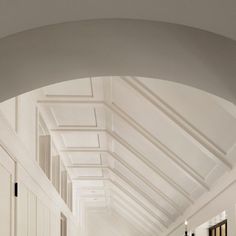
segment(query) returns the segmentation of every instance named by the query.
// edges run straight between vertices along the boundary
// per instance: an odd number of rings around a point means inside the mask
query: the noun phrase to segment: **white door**
[[[15,164],[14,162],[4,150],[0,147],[0,220],[1,224],[0,229],[0,235],[3,236],[13,236],[14,234],[14,193],[15,171]]]

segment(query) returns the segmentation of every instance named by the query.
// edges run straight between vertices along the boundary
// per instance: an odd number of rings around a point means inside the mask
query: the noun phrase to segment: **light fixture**
[[[185,227],[185,232],[184,236],[190,236],[190,234],[188,232],[188,222],[186,219],[184,223]],[[191,236],[195,236],[194,232],[193,234],[192,232]]]

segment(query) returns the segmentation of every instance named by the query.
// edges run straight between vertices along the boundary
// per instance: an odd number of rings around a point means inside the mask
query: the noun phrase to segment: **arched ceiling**
[[[235,78],[236,72],[236,41],[204,31],[183,26],[159,22],[140,20],[93,20],[89,21],[79,21],[62,24],[58,24],[27,31],[0,39],[0,101],[37,88],[63,81],[93,76],[124,75],[150,77],[173,81],[198,88],[229,100],[234,103],[236,102],[236,82]]]
[[[203,195],[210,192],[217,182],[225,173],[229,173],[235,165],[236,144],[236,110],[235,106],[224,100],[196,89],[170,82],[154,79],[135,77],[103,77],[80,79],[49,86],[32,93],[37,93],[37,101],[39,112],[51,135],[57,153],[61,156],[73,182],[76,196],[80,203],[80,209],[84,208],[88,210],[110,210],[126,220],[144,235],[163,235],[179,217]],[[112,230],[119,229],[117,225]]]
[[[119,18],[137,19],[161,21],[185,25],[216,33],[236,40],[236,29],[235,25],[236,19],[236,2],[233,0],[201,0],[197,1],[191,0],[181,0],[177,1],[167,0],[101,0],[50,0],[24,0],[14,1],[0,0],[0,37],[2,37],[22,31],[38,27],[47,25],[79,20],[90,19]]]

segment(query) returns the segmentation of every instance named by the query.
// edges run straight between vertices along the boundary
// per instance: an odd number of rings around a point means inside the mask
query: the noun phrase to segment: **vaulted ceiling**
[[[40,112],[47,125],[57,150],[62,157],[72,179],[78,202],[86,208],[101,208],[113,210],[126,219],[144,235],[158,235],[162,233],[190,206],[203,194],[210,191],[212,187],[223,174],[232,169],[235,161],[236,147],[236,108],[228,102],[199,90],[171,82],[154,79],[131,77],[105,77],[103,78],[87,78],[65,82],[40,89],[41,96],[38,102]]]
[[[97,1],[89,0],[49,0],[24,0],[12,1],[0,0],[0,38],[12,34],[22,31],[42,26],[72,21],[92,19],[112,19],[116,18],[123,19],[138,19],[160,21],[186,25],[223,35],[231,38],[236,39],[236,31],[235,27],[236,17],[236,2],[233,0],[200,0],[196,1],[182,0],[175,1],[165,0],[145,0],[101,0]]]

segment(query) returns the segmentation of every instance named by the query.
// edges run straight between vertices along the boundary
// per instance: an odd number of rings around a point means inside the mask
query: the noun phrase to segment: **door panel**
[[[0,231],[0,235],[9,236],[13,236],[14,230],[13,231],[14,221],[14,193],[13,195],[14,181],[15,165],[13,160],[8,156],[4,150],[0,147],[0,220],[1,224]]]
[[[37,200],[35,195],[29,191],[28,194],[28,235],[31,236],[36,236],[37,234]]]
[[[26,187],[22,184],[20,184],[19,187],[20,192],[19,190],[17,205],[17,230],[18,236],[27,236],[28,228],[27,230],[28,224],[27,226],[28,214],[28,192]]]
[[[44,206],[41,202],[41,201],[37,199],[37,236],[44,236],[44,226],[45,228],[44,223]]]

